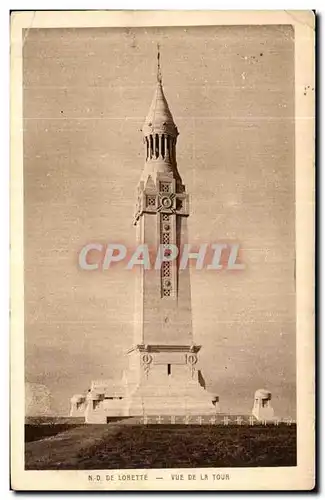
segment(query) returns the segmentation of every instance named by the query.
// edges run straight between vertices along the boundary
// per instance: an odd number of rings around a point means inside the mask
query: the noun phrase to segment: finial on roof
[[[160,63],[160,45],[161,44],[157,43],[157,81],[160,83],[162,83],[162,79]]]
[[[173,137],[177,137],[178,131],[173,119],[172,115],[169,109],[167,101],[163,91],[161,70],[160,63],[160,46],[158,42],[157,47],[157,82],[156,87],[151,105],[143,126],[142,131],[145,136],[155,134],[166,134]]]

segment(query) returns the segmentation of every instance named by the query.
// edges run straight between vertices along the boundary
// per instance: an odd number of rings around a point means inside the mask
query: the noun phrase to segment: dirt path
[[[25,459],[26,469],[45,469],[49,468],[54,469],[64,468],[67,463],[71,466],[75,465],[78,470],[78,463],[82,454],[82,450],[93,446],[107,440],[118,431],[118,424],[102,425],[92,425],[90,426],[85,424],[43,439],[31,442],[25,444]]]

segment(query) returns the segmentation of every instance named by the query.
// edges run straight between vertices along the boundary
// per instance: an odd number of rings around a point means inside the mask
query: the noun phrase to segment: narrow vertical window
[[[164,133],[161,137],[161,153],[163,160],[165,157],[165,138]]]
[[[150,154],[149,156],[151,160],[153,153],[153,137],[154,136],[150,135]]]
[[[167,372],[168,376],[171,375],[171,364],[168,364],[167,367]]]
[[[175,161],[175,140],[173,137],[172,142],[172,149],[171,147],[172,153],[172,160]]]
[[[148,160],[149,156],[149,144],[147,136],[145,139],[146,143],[146,160]]]
[[[171,137],[167,136],[167,145],[166,143],[167,149],[167,157],[170,162],[171,157],[170,156],[170,138]]]
[[[158,158],[159,156],[159,137],[157,133],[155,136],[155,157]]]

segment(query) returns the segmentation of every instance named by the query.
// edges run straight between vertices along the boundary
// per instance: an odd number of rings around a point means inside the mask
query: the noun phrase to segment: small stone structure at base
[[[268,390],[262,389],[258,389],[255,393],[254,399],[254,403],[252,411],[252,415],[259,421],[266,421],[266,422],[275,420],[276,418],[274,414],[274,410],[271,404],[271,399],[272,395]]]
[[[107,423],[108,417],[114,417],[125,416],[125,406],[126,386],[123,380],[120,382],[116,382],[112,380],[97,380],[92,382],[87,394],[81,395],[75,395],[71,398],[70,417],[84,416],[86,423]]]

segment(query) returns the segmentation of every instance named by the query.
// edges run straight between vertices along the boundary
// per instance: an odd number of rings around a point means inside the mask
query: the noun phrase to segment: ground
[[[116,420],[107,425],[89,425],[77,423],[26,424],[25,468],[31,470],[73,470],[147,468],[230,467],[296,466],[296,426],[283,424],[278,426],[246,425],[186,425],[182,424],[152,425],[134,425]]]

